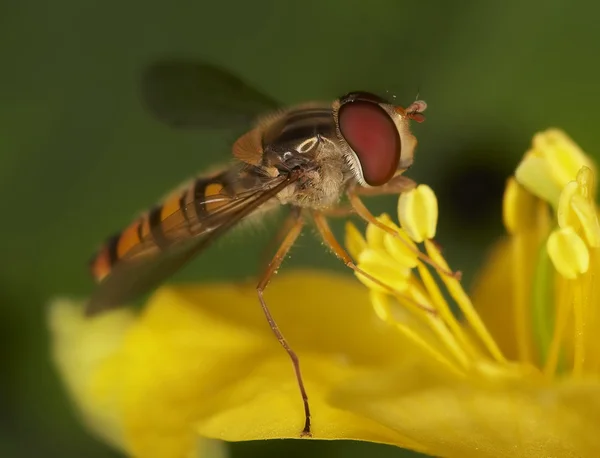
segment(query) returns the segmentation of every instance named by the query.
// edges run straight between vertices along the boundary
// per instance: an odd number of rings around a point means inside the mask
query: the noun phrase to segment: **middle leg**
[[[256,289],[263,312],[270,326],[278,341],[288,354],[292,362],[301,396],[305,414],[305,423],[302,431],[301,436],[311,436],[311,417],[310,408],[306,391],[303,380],[298,356],[290,346],[280,330],[268,307],[264,298],[263,294],[271,279],[279,268],[285,257],[297,239],[301,232],[304,225],[304,221],[301,212],[300,208],[293,208],[290,216],[286,224],[288,230],[274,256],[268,265],[257,285]]]

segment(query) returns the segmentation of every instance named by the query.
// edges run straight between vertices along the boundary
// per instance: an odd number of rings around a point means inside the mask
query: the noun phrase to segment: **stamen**
[[[403,268],[395,263],[386,253],[381,250],[374,249],[370,247],[362,251],[359,257],[357,266],[371,277],[375,278],[382,283],[377,283],[368,278],[363,275],[357,275],[357,278],[370,289],[374,288],[383,292],[389,292],[389,288],[399,292],[406,291],[408,284],[408,279],[410,275],[410,268]]]
[[[385,318],[385,321],[393,325],[405,336],[430,355],[436,361],[457,375],[464,375],[464,370],[461,369],[432,345],[417,331],[409,324],[391,317],[388,311],[390,307],[389,302],[389,297],[381,294],[371,293],[371,300],[376,310],[379,310]],[[439,320],[428,315],[432,319],[428,319],[429,324],[434,332],[436,331],[434,322],[441,323]],[[443,335],[444,331],[438,326],[437,331]],[[449,345],[443,348],[450,348]]]
[[[354,259],[354,260],[358,260],[360,255],[367,247],[367,243],[360,232],[353,223],[347,222],[345,226],[345,244],[350,254]]]
[[[587,311],[587,321],[589,324],[589,329],[595,330],[600,329],[600,314],[598,308],[598,304],[600,304],[600,290],[597,286],[598,279],[596,273],[600,271],[600,250],[596,248],[590,250],[590,274],[586,276],[588,282],[586,290],[590,295],[583,300],[588,304]],[[596,373],[600,372],[600,340],[595,332],[589,332],[586,334],[587,340],[586,346],[590,349],[588,356],[589,361],[588,366],[591,372]]]
[[[576,180],[579,185],[579,190],[581,195],[586,199],[593,199],[595,196],[595,176],[593,170],[586,166],[582,166],[579,170],[576,177]]]
[[[547,241],[547,247],[548,253],[557,271],[564,277],[568,279],[574,279],[588,270],[589,266],[589,252],[585,243],[572,227],[565,228],[556,230],[551,233]]]
[[[507,231],[511,234],[525,231],[535,227],[537,218],[537,208],[538,200],[535,196],[528,192],[513,178],[508,178],[503,198],[503,221]]]
[[[577,229],[580,224],[577,216],[572,209],[571,205],[573,197],[577,194],[579,185],[578,185],[577,181],[573,180],[566,185],[561,192],[558,203],[556,214],[559,227],[563,228],[571,226]]]
[[[458,342],[461,348],[468,354],[471,359],[479,356],[477,351],[467,336],[453,313],[430,272],[424,264],[419,262],[418,269],[421,280],[427,291],[436,309],[439,313],[440,317],[446,324]]]
[[[529,234],[519,233],[512,236],[510,243],[512,252],[513,262],[513,268],[511,274],[514,291],[514,301],[513,308],[515,328],[515,335],[519,356],[519,360],[524,362],[532,360],[532,353],[530,345],[530,337],[531,323],[529,307],[530,299],[529,282],[528,282],[531,260],[527,256],[531,244],[536,242],[534,238]]]
[[[556,209],[559,197],[562,190],[577,174],[583,166],[593,171],[594,167],[592,162],[578,146],[563,132],[557,129],[550,129],[535,135],[532,149],[527,152],[515,172],[515,178],[533,194],[550,203]]]
[[[439,276],[445,284],[450,294],[457,304],[471,326],[491,355],[497,362],[506,363],[506,359],[474,308],[470,299],[463,289],[459,281],[452,277],[441,275]],[[427,252],[434,261],[445,269],[450,269],[435,245],[429,241],[425,241],[425,245]]]
[[[403,292],[408,286],[405,279],[404,282],[392,281],[401,287],[397,289],[382,281],[377,275],[377,271],[384,272],[384,278],[387,277],[386,272],[386,267],[381,268],[377,265],[367,263],[367,269],[374,268],[375,275],[363,269],[365,264],[361,264],[351,267],[355,272],[357,278],[370,289],[375,291],[384,292],[393,296],[399,299],[403,299],[413,307],[432,315],[437,315],[437,310],[436,310],[428,305],[416,301]],[[370,251],[375,251],[373,250],[365,250],[365,252]],[[360,256],[364,256],[364,253]]]
[[[378,318],[385,322],[393,323],[393,319],[390,313],[389,296],[374,290],[370,290],[369,292],[371,304]]]
[[[413,251],[419,251],[414,243],[402,228],[398,227],[385,212],[376,219],[389,228],[395,231],[402,240],[401,241],[382,230],[376,225],[369,223],[366,230],[366,234],[367,244],[372,247],[376,247],[385,251],[395,260],[401,265],[410,268],[417,267],[418,257]]]
[[[594,204],[580,195],[573,195],[571,202],[571,207],[578,219],[584,235],[589,246],[595,248],[600,246],[600,225],[598,219],[597,211]]]
[[[600,247],[600,224],[598,221],[597,209],[594,201],[595,179],[593,172],[589,167],[582,167],[578,172],[576,180],[578,184],[578,194],[574,196],[571,203],[573,210],[577,215],[582,226],[589,246],[592,247]]]
[[[573,294],[574,292],[573,302],[574,334],[573,376],[581,376],[583,372],[586,357],[584,341],[585,333],[585,318],[584,320],[585,306],[583,300],[583,278],[578,279],[573,281]]]
[[[416,251],[416,247],[403,230],[402,230],[394,225],[392,227],[397,229],[397,233],[405,239],[401,242],[397,238],[386,233],[384,239],[384,246],[388,253],[400,264],[412,268],[416,267],[418,263],[418,258],[412,249],[406,248],[411,245]]]
[[[530,295],[528,277],[533,268],[531,260],[527,255],[532,245],[539,243],[536,228],[540,222],[540,213],[538,209],[541,201],[533,195],[525,190],[513,177],[507,181],[503,201],[503,218],[505,227],[512,236],[510,240],[513,262],[513,268],[511,273],[514,296],[513,309],[516,341],[520,361],[532,361],[532,351],[529,338],[531,326],[529,308]]]
[[[544,374],[549,378],[553,377],[557,370],[561,349],[561,344],[563,340],[565,332],[572,308],[570,306],[570,299],[572,292],[572,282],[557,276],[556,285],[557,290],[556,293],[557,300],[555,305],[556,315],[552,340],[549,347],[548,356],[544,369]]]
[[[459,344],[452,333],[448,328],[447,323],[438,315],[434,317],[421,314],[422,319],[426,320],[427,324],[440,340],[444,348],[448,349],[462,368],[467,369],[470,365],[470,359],[463,349]],[[426,291],[423,290],[422,286],[415,277],[413,277],[408,290],[416,301],[421,302],[430,303],[431,298],[427,296]],[[435,303],[430,305],[435,307]]]
[[[559,200],[557,212],[558,227],[565,228],[570,226],[579,234],[583,233],[589,246],[594,247],[600,247],[600,224],[598,220],[597,210],[589,189],[593,182],[590,168],[584,167],[578,172],[577,180],[570,181],[562,190]]]
[[[398,201],[398,216],[401,226],[416,244],[424,241],[435,237],[438,215],[438,206],[436,197],[433,191],[429,186],[421,184],[409,191],[401,194]]]
[[[548,164],[545,158],[536,155],[532,152],[528,152],[520,163],[515,171],[515,177],[518,182],[534,195],[549,203],[556,208],[561,191],[561,187],[554,181]]]
[[[593,165],[588,157],[572,139],[562,131],[558,129],[549,129],[534,135],[533,144],[534,149],[542,154],[547,162],[551,174],[556,183],[562,188],[575,177],[581,167],[585,166],[593,169]]]
[[[434,268],[439,272],[445,275],[455,278],[459,280],[461,276],[461,272],[452,272],[448,270],[444,270],[441,266],[437,264],[428,256],[409,243],[396,231],[377,220],[361,201],[355,194],[350,193],[349,198],[358,215],[368,222],[373,224],[405,244],[407,248],[414,252],[417,257]]]
[[[549,355],[549,351],[553,337],[556,316],[555,291],[554,277],[556,274],[547,251],[544,246],[538,250],[538,257],[535,267],[533,280],[532,299],[533,335],[539,354],[540,365],[544,365],[548,361]]]
[[[365,243],[367,248],[360,251],[358,267],[363,271],[358,272],[360,281],[370,288],[372,297],[376,297],[374,304],[375,313],[386,321],[395,321],[389,316],[389,304],[381,298],[390,293],[416,317],[423,322],[447,351],[448,350],[462,370],[466,370],[477,353],[458,323],[426,267],[408,247],[417,250],[417,248],[402,228],[397,227],[388,215],[382,214],[366,227],[366,240],[352,233],[352,238],[358,239],[360,244]],[[397,322],[404,334],[409,335],[414,341],[416,334],[413,329],[408,333],[409,326],[403,322]],[[381,229],[380,224],[395,232],[404,239],[400,241]],[[413,267],[419,267],[420,281],[411,272]],[[419,338],[423,343],[430,341],[422,334]],[[397,291],[388,291],[388,285],[394,286]],[[438,306],[442,309],[443,317],[439,316]],[[370,276],[366,277],[360,273],[366,273]],[[435,310],[435,315],[429,312]]]
[[[386,234],[377,226],[371,223],[370,222],[367,226],[365,233],[365,237],[368,245],[369,246],[376,249],[384,249],[384,238]],[[389,216],[385,213],[376,218],[376,219],[387,226],[391,226],[393,224]]]

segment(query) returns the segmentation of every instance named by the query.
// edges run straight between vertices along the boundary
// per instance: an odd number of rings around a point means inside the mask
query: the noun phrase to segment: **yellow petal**
[[[514,300],[515,294],[513,287],[511,274],[514,268],[511,250],[511,240],[504,239],[494,245],[476,279],[471,296],[475,307],[490,332],[506,356],[510,359],[518,359],[517,341],[514,334],[510,330],[514,329]]]
[[[561,383],[548,384],[540,377],[532,377],[518,370],[511,377],[501,377],[488,370],[484,370],[467,378],[454,377],[449,373],[432,371],[429,367],[415,366],[402,368],[395,373],[381,373],[379,377],[371,376],[367,379],[349,381],[347,386],[332,395],[332,401],[342,408],[354,411],[425,446],[417,450],[436,456],[456,458],[484,457],[493,458],[531,458],[563,457],[596,458],[600,449],[600,435],[596,432],[600,419],[600,383],[596,380],[588,381],[571,379]]]
[[[198,286],[164,287],[152,297],[144,312],[128,329],[118,349],[104,365],[92,375],[92,386],[103,386],[104,398],[119,398],[118,416],[122,425],[125,446],[131,455],[147,458],[185,457],[195,448],[198,435],[227,440],[244,440],[299,436],[304,421],[301,401],[290,360],[273,335],[260,309],[253,284],[239,285],[223,283]],[[414,446],[413,441],[346,410],[331,407],[326,400],[328,393],[339,383],[372,370],[401,365],[405,360],[423,358],[422,353],[375,315],[368,298],[368,290],[349,276],[338,276],[320,272],[298,272],[278,275],[266,291],[265,297],[280,328],[299,355],[313,414],[313,433],[316,438],[352,438]]]
[[[150,455],[138,455],[133,451],[129,439],[125,433],[125,402],[123,398],[127,372],[126,361],[122,354],[125,339],[135,326],[135,316],[130,309],[115,310],[91,319],[84,316],[82,302],[64,299],[57,299],[50,306],[49,324],[52,336],[52,347],[53,359],[84,421],[90,432],[129,456],[192,457],[224,458],[228,456],[228,451],[224,442],[200,438],[190,443],[190,449],[179,455],[177,447],[164,449],[165,440],[155,440],[157,449]]]
[[[80,303],[67,299],[57,299],[50,306],[49,324],[52,337],[52,353],[53,359],[73,399],[91,432],[118,449],[125,450],[122,419],[122,404],[116,391],[108,392],[100,385],[94,383],[94,377],[119,350],[122,344],[124,336],[134,322],[134,314],[129,310],[120,310],[101,316],[94,320],[86,320]],[[118,371],[108,376],[118,377]]]

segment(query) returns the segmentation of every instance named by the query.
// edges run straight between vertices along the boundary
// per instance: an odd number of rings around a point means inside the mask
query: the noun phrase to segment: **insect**
[[[328,224],[327,218],[345,212],[339,201],[347,196],[351,210],[370,222],[380,225],[362,203],[359,196],[398,193],[415,185],[401,174],[412,164],[416,140],[409,128],[410,120],[422,122],[426,103],[418,100],[405,109],[368,92],[351,92],[330,103],[310,103],[278,110],[274,102],[222,70],[203,64],[172,61],[157,64],[149,68],[144,77],[142,87],[146,107],[161,120],[175,127],[222,127],[233,120],[243,124],[254,116],[254,109],[271,111],[256,121],[255,127],[239,137],[232,147],[234,163],[217,173],[196,178],[170,195],[120,232],[108,239],[91,261],[91,273],[98,284],[87,305],[89,316],[126,303],[154,288],[242,220],[258,217],[285,205],[290,211],[277,236],[278,248],[259,280],[256,289],[262,309],[275,335],[292,360],[303,403],[305,419],[302,435],[311,435],[311,413],[298,358],[275,323],[263,296],[265,289],[308,220],[312,219],[324,242],[348,267],[360,272],[351,257],[337,241]],[[220,93],[239,98],[240,106],[218,99]]]

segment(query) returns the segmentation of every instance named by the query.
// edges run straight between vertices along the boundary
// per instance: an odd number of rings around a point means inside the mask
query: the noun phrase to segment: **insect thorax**
[[[301,167],[306,169],[301,179],[278,195],[279,200],[284,204],[290,204],[308,208],[323,209],[335,206],[339,201],[353,175],[340,150],[334,144],[327,142],[319,146],[307,164]]]
[[[331,108],[308,107],[289,111],[267,127],[263,135],[263,165],[278,168],[283,174],[296,167],[305,171],[300,180],[279,194],[278,198],[282,203],[317,209],[329,208],[337,204],[349,180],[353,175],[341,151]]]

